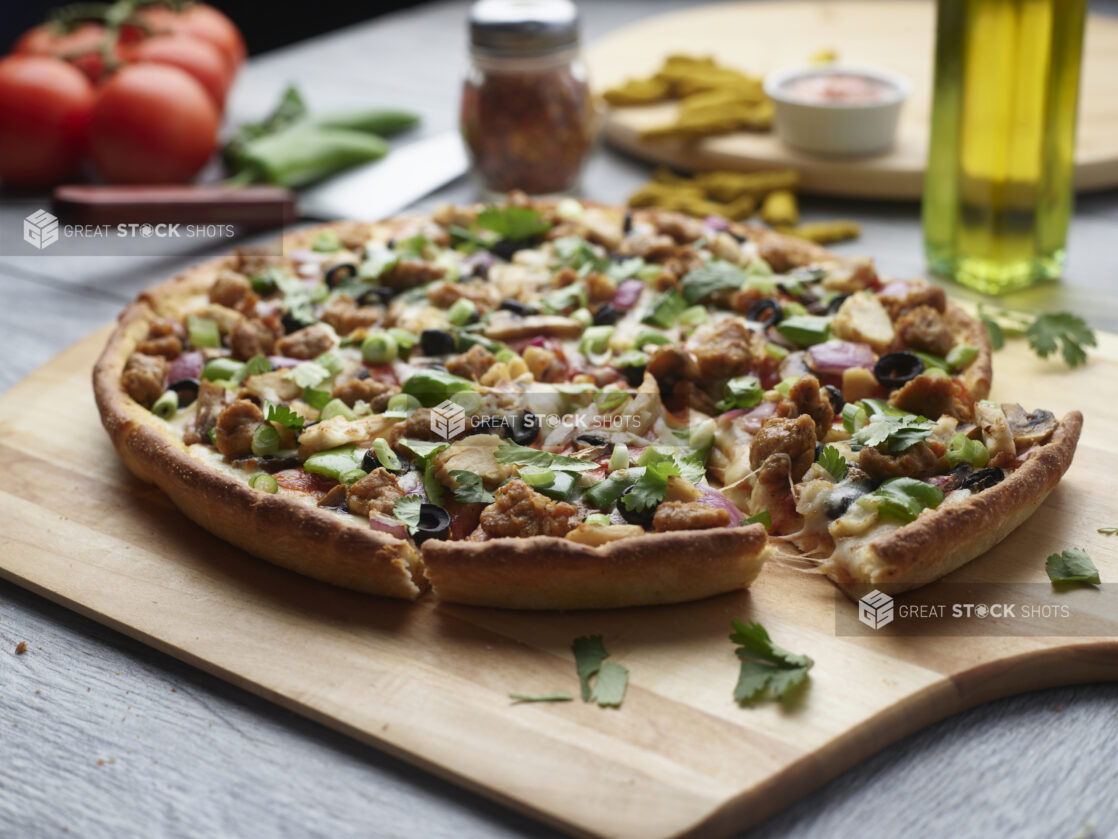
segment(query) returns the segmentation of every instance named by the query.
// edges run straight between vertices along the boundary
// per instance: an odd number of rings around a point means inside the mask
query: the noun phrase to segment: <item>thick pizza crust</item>
[[[600,547],[592,547],[561,538],[540,536],[523,539],[499,539],[481,542],[427,541],[423,546],[422,554],[428,580],[440,600],[473,605],[542,610],[608,608],[684,602],[750,586],[770,552],[764,528],[757,524],[744,527],[658,533],[618,540]]]
[[[1081,431],[1083,418],[1079,411],[1071,411],[1062,418],[1049,442],[1033,450],[1022,465],[996,486],[971,496],[960,503],[923,513],[914,521],[864,546],[873,569],[858,579],[846,565],[824,565],[820,568],[853,600],[875,589],[891,595],[932,583],[987,551],[1011,533],[1035,511],[1055,487],[1071,463]]]

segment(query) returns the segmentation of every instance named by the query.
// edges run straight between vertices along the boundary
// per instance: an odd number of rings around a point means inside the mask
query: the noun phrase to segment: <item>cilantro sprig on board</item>
[[[1098,569],[1085,550],[1078,548],[1069,548],[1058,554],[1053,554],[1048,557],[1046,563],[1046,571],[1053,584],[1074,584],[1078,583],[1100,585],[1100,577]]]
[[[761,698],[769,691],[778,699],[785,697],[790,691],[803,683],[814,663],[810,657],[790,652],[773,643],[764,627],[755,621],[748,624],[735,619],[732,624],[734,630],[729,639],[740,646],[734,651],[742,663],[734,695],[739,704],[748,704]]]
[[[1086,363],[1087,357],[1084,347],[1097,347],[1097,337],[1081,317],[1067,312],[1046,312],[1034,316],[1028,313],[978,305],[978,316],[985,326],[993,349],[997,350],[1003,348],[1007,337],[1026,337],[1030,347],[1040,358],[1047,358],[1059,350],[1066,364],[1073,368]]]

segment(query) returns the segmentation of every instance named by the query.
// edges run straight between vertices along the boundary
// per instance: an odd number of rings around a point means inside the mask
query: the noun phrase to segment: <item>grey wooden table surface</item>
[[[75,835],[87,837],[350,836],[462,837],[552,835],[549,829],[328,730],[7,583],[0,583],[0,838]],[[1118,684],[1051,689],[997,701],[957,715],[894,744],[745,835],[752,837],[805,836],[1118,837]],[[458,81],[465,65],[463,2],[429,5],[263,56],[248,63],[231,98],[229,124],[261,115],[288,81],[297,80],[315,109],[372,101],[410,107],[423,113],[427,133],[454,125]],[[192,253],[169,257],[0,257],[0,390],[5,390],[63,348],[109,320],[142,288],[227,243],[209,243]],[[1010,300],[1016,306],[1068,308],[1085,316],[1094,327],[1118,331],[1118,190],[1080,198],[1072,227],[1067,281]],[[917,206],[814,199],[805,203],[808,217],[851,217],[864,223],[864,238],[845,249],[874,254],[883,272],[904,277],[923,271]],[[596,199],[619,202],[647,173],[646,167],[604,150],[596,154],[585,179],[585,193]],[[675,0],[584,2],[587,40],[653,13],[684,5]],[[462,179],[421,204],[472,198],[472,186]],[[21,207],[0,202],[0,226],[21,224]],[[1114,0],[1091,5],[1095,10],[1118,14]],[[28,641],[28,653],[13,655],[18,641]]]

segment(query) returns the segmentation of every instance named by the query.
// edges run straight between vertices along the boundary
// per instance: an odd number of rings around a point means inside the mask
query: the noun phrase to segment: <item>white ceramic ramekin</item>
[[[901,109],[910,92],[910,85],[904,77],[882,69],[842,65],[791,69],[769,74],[764,81],[765,92],[774,102],[775,132],[784,143],[801,151],[829,155],[870,155],[885,152],[892,146]],[[886,91],[878,101],[860,103],[837,101],[805,102],[793,96],[786,86],[801,78],[827,75],[850,75],[866,78],[882,86]]]

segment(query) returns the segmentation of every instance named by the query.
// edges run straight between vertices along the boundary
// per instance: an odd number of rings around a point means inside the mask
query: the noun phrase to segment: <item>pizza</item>
[[[893,594],[934,581],[991,548],[1036,509],[1070,465],[1083,418],[988,401],[992,358],[983,326],[924,280],[883,280],[869,260],[841,258],[817,245],[721,218],[699,220],[662,210],[631,210],[575,201],[535,202],[514,194],[502,205],[443,208],[433,214],[374,223],[336,223],[288,233],[274,248],[239,250],[149,289],[125,310],[94,370],[94,389],[104,425],[128,469],[162,489],[185,514],[212,533],[266,560],[329,583],[378,595],[522,609],[603,608],[688,601],[750,586],[770,557],[792,555],[854,596],[874,588]]]

